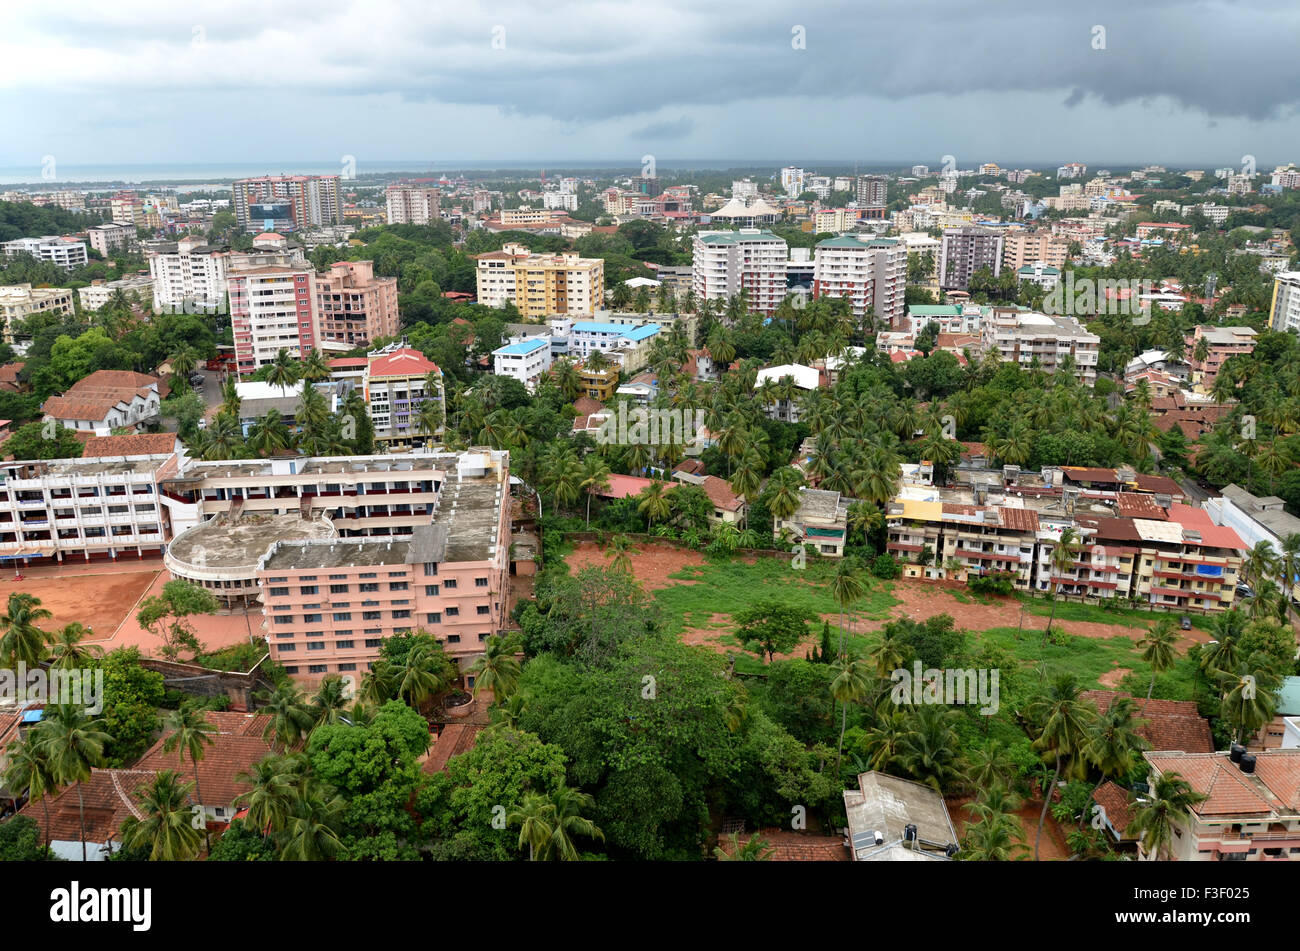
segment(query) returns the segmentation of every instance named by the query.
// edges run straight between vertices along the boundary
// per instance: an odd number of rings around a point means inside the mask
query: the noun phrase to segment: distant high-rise
[[[427,225],[439,220],[439,189],[402,184],[394,184],[387,187],[387,224],[400,224]]]
[[[860,176],[857,183],[857,201],[861,204],[872,206],[882,206],[887,204],[887,192],[888,182],[883,176]]]
[[[272,231],[289,232],[343,223],[339,176],[294,175],[290,176],[266,176],[235,181],[232,186],[232,201],[238,225],[246,232]]]
[[[961,227],[944,230],[938,266],[940,288],[966,290],[975,271],[988,267],[996,277],[1001,269],[1003,246],[1003,235],[995,230],[976,227]]]

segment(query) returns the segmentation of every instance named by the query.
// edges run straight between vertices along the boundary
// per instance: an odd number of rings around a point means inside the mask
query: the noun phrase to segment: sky
[[[107,4],[24,4],[6,8],[0,39],[0,166],[39,169],[47,156],[64,165],[265,162],[272,172],[293,161],[328,166],[352,155],[360,175],[368,162],[463,163],[598,161],[639,169],[647,155],[666,165],[846,162],[941,165],[951,155],[957,166],[1042,164],[1236,166],[1252,155],[1262,169],[1300,158],[1295,122],[1300,93],[1300,5],[1252,0],[1100,0],[1061,4],[1039,0],[726,0],[555,0],[548,2],[408,0],[200,0],[186,3],[118,0]]]

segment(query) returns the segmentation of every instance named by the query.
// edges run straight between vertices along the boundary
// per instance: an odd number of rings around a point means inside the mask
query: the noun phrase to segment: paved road
[[[1200,486],[1192,478],[1185,478],[1178,483],[1183,490],[1187,495],[1189,500],[1198,506],[1202,506],[1205,501],[1212,497],[1212,494]]]

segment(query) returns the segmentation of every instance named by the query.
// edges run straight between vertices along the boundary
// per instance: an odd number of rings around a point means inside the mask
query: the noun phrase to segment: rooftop
[[[942,797],[929,786],[876,771],[859,774],[859,789],[844,790],[844,801],[855,860],[916,861],[943,859],[945,846],[958,844],[958,838]],[[912,849],[903,845],[905,827],[916,826],[919,844],[931,850]],[[876,837],[883,839],[878,845]]]
[[[256,564],[274,543],[287,540],[331,538],[336,533],[333,525],[325,519],[305,520],[297,514],[274,515],[242,515],[232,524],[224,514],[203,522],[176,536],[168,548],[168,556],[184,564],[213,568],[250,568]]]

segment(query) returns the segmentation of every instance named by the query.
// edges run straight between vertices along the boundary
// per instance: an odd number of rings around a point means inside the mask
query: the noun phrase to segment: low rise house
[[[958,837],[943,799],[936,791],[921,783],[896,777],[877,770],[859,774],[857,789],[845,790],[843,797],[848,822],[849,846],[853,861],[943,861],[952,859],[959,850]]]
[[[97,432],[106,432],[114,428],[137,427],[158,416],[161,400],[170,393],[167,384],[156,377],[124,370],[98,370],[79,381],[60,396],[50,397],[42,407],[44,420],[53,420],[67,428]]]
[[[847,536],[848,500],[841,496],[839,492],[800,487],[800,506],[789,519],[775,519],[774,533],[778,534],[787,529],[796,544],[811,544],[822,555],[832,557],[842,557]]]

